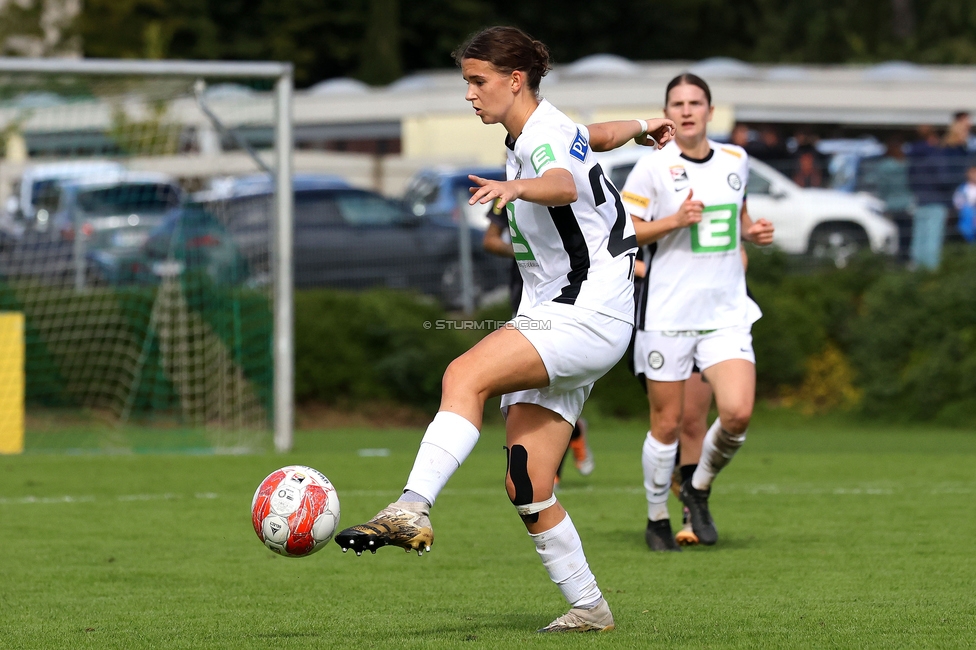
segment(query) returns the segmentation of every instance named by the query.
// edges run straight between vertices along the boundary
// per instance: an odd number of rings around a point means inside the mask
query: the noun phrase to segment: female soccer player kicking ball
[[[755,387],[755,363],[750,328],[756,317],[749,307],[740,252],[740,239],[766,245],[772,241],[772,225],[763,219],[742,228],[746,215],[747,154],[740,147],[712,142],[706,137],[706,127],[713,113],[708,85],[695,75],[682,74],[671,81],[666,90],[665,115],[677,124],[675,141],[660,152],[640,159],[625,182],[623,196],[634,221],[639,246],[644,246],[645,276],[639,291],[637,323],[633,349],[635,374],[646,382],[650,408],[650,427],[643,448],[642,460],[648,507],[646,542],[652,550],[680,550],[673,537],[667,510],[667,498],[682,419],[685,384],[696,364],[714,391],[719,414],[703,440],[701,461],[691,477],[681,485],[680,498],[688,508],[695,535],[702,544],[715,544],[718,535],[707,505],[712,480],[743,443],[753,407]]]
[[[615,364],[628,348],[633,322],[633,268],[636,252],[633,224],[590,151],[613,149],[634,138],[642,145],[651,137],[663,146],[673,134],[673,123],[665,119],[578,125],[537,95],[541,79],[550,67],[546,46],[514,28],[494,27],[478,33],[454,54],[468,85],[466,98],[485,124],[501,123],[507,130],[507,182],[475,178],[471,204],[495,202],[498,209],[506,210],[515,253],[524,282],[523,305],[508,327],[493,332],[448,366],[443,379],[441,408],[427,429],[402,496],[368,522],[339,532],[335,540],[344,550],[365,551],[391,544],[420,552],[429,549],[434,537],[427,513],[440,491],[477,443],[486,399],[501,394],[506,421],[508,460],[506,488],[535,545],[547,571],[572,608],[542,630],[548,632],[613,629],[613,617],[590,569],[573,522],[552,494],[555,472],[592,385]]]

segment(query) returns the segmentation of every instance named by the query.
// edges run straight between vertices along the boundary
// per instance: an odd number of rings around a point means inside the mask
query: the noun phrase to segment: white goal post
[[[178,79],[190,82],[201,79],[229,82],[236,80],[261,80],[266,84],[273,84],[273,137],[275,154],[272,166],[274,177],[273,239],[270,245],[270,278],[268,283],[272,293],[273,333],[270,347],[273,360],[273,398],[265,401],[272,406],[271,422],[274,432],[274,448],[280,452],[291,450],[293,440],[294,403],[293,282],[292,254],[293,232],[293,195],[292,191],[293,127],[292,107],[293,89],[293,68],[290,63],[268,62],[145,61],[117,60],[0,58],[0,75],[12,75],[38,79],[67,76],[109,78],[138,78],[151,85],[153,80]],[[0,131],[5,127],[0,109]]]

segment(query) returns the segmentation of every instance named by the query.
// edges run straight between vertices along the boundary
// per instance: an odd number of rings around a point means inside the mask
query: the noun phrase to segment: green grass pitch
[[[313,465],[334,480],[340,496],[344,526],[365,520],[395,497],[405,480],[422,432],[355,430],[298,434],[294,453],[239,456],[142,454],[62,455],[38,453],[0,459],[0,648],[594,648],[958,648],[976,644],[976,433],[919,427],[890,427],[833,419],[807,419],[780,412],[758,413],[745,448],[714,485],[712,505],[720,535],[719,545],[675,554],[650,554],[643,541],[645,514],[639,462],[644,423],[592,422],[590,440],[598,462],[593,476],[583,479],[568,462],[560,497],[578,527],[591,566],[615,613],[618,629],[608,634],[544,637],[533,632],[567,609],[503,491],[503,432],[489,428],[469,460],[453,478],[432,512],[436,538],[433,552],[421,558],[386,547],[373,556],[343,555],[334,543],[307,559],[280,558],[261,546],[250,527],[249,507],[254,488],[270,471],[292,462]]]

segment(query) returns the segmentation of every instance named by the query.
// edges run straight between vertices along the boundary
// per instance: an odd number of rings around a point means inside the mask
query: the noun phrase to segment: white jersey
[[[758,318],[746,293],[745,276],[740,252],[741,238],[741,215],[748,178],[748,157],[741,147],[710,142],[711,151],[703,160],[696,160],[685,156],[674,141],[655,153],[640,158],[623,186],[623,199],[629,212],[646,221],[661,219],[677,212],[693,189],[693,199],[705,204],[700,223],[675,230],[644,248],[643,255],[647,270],[638,298],[637,327],[643,330],[676,331],[709,330],[751,323]]]
[[[547,101],[542,100],[514,142],[507,138],[507,176],[509,180],[538,178],[551,169],[565,169],[572,174],[579,198],[570,205],[549,207],[521,200],[507,204],[511,238],[517,262],[524,281],[520,312],[549,301],[586,308],[633,324],[634,309],[632,272],[637,250],[634,228],[616,189],[596,162],[589,146],[587,126],[576,124]]]

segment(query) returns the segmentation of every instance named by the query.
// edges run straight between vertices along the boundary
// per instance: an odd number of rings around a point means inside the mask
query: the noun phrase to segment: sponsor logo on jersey
[[[737,249],[739,241],[738,228],[738,204],[724,204],[723,205],[707,206],[702,210],[702,218],[700,222],[691,225],[691,249],[693,253],[710,253],[731,251]]]
[[[669,167],[675,191],[681,191],[688,188],[690,182],[685,167],[679,165]]]
[[[648,364],[653,370],[657,370],[664,366],[664,357],[662,353],[658,351],[651,351],[648,357]]]
[[[623,200],[644,208],[648,207],[650,201],[648,198],[626,191],[620,192]]]
[[[532,153],[530,157],[534,170],[538,174],[539,170],[547,164],[555,162],[556,160],[551,147],[549,144],[543,144],[536,148]]]
[[[585,162],[585,159],[588,153],[589,147],[588,143],[578,128],[577,130],[576,136],[570,148],[570,155],[581,162]]]
[[[515,206],[511,203],[506,204],[510,233],[511,241],[515,258],[520,266],[527,262],[535,262],[536,259],[527,240],[521,232],[518,227],[515,216]]]
[[[742,186],[741,178],[735,173],[730,173],[727,178],[728,183],[731,188],[736,191],[740,190]]]

